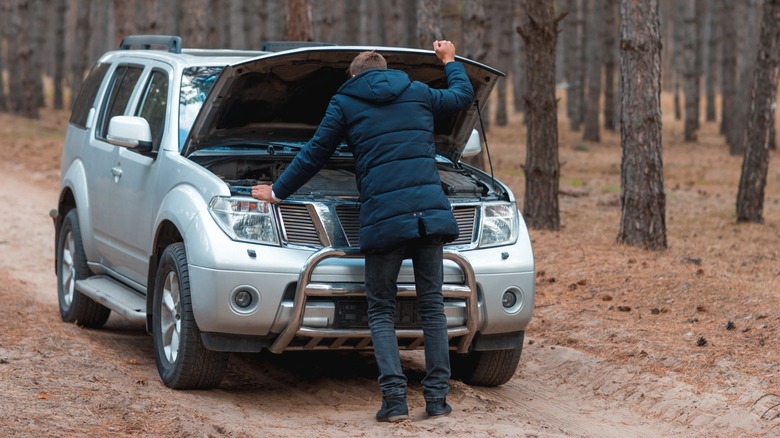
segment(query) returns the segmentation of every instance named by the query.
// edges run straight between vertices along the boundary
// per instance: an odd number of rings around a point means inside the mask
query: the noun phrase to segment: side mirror
[[[115,116],[110,120],[107,137],[108,142],[114,145],[128,148],[144,152],[148,152],[152,150],[153,144],[151,130],[147,120],[141,117],[133,116]]]
[[[472,157],[478,155],[481,151],[481,144],[479,132],[475,129],[473,129],[470,135],[463,152],[461,157],[467,158]]]

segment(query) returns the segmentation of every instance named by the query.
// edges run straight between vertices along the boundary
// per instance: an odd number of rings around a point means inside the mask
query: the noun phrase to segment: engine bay
[[[195,156],[189,157],[216,175],[228,185],[232,195],[250,195],[252,186],[260,184],[271,184],[278,179],[291,160],[277,158],[224,156],[219,157],[209,156]],[[476,172],[468,167],[446,163],[439,163],[438,168],[443,191],[450,200],[479,201],[506,199],[507,194],[500,185],[493,185],[490,177]],[[359,195],[355,180],[354,164],[350,159],[332,160],[293,195],[294,198],[322,199],[333,198],[350,201],[358,201]]]

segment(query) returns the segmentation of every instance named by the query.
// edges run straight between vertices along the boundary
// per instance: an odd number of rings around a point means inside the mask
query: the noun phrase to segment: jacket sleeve
[[[474,92],[470,81],[466,73],[463,65],[459,62],[452,61],[446,64],[444,68],[448,83],[448,89],[429,89],[434,114],[447,114],[456,112],[467,108],[472,102],[474,98]]]
[[[324,117],[311,140],[305,145],[288,166],[273,185],[273,194],[280,199],[285,199],[294,193],[317,173],[326,163],[344,137],[345,131],[345,123],[342,110],[335,98],[330,101]]]

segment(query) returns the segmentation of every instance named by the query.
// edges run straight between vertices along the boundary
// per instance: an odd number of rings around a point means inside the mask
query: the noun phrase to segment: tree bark
[[[685,34],[684,38],[684,62],[685,60],[684,75],[685,112],[684,127],[684,139],[689,142],[697,140],[698,116],[698,106],[699,102],[698,95],[698,78],[696,65],[698,48],[696,43],[697,39],[696,0],[684,0],[684,30]]]
[[[567,113],[572,131],[579,131],[584,117],[582,110],[584,94],[584,69],[582,59],[583,46],[582,41],[583,26],[581,0],[565,0],[564,10],[567,14],[563,23],[565,60],[565,74],[568,85],[566,90],[567,102]]]
[[[35,53],[32,28],[32,23],[34,15],[30,0],[15,0],[15,15],[14,19],[16,23],[15,27],[18,31],[18,44],[16,48],[16,53],[19,60],[19,70],[21,78],[22,94],[23,98],[22,105],[18,114],[31,119],[38,119],[39,115],[38,96],[42,95],[42,90],[35,89],[37,84],[36,77],[37,73],[35,67]]]
[[[618,104],[615,97],[616,93],[616,82],[615,78],[617,54],[619,50],[616,36],[618,31],[615,24],[616,6],[617,4],[615,0],[603,0],[603,13],[605,17],[603,36],[604,40],[604,50],[603,54],[604,72],[604,128],[616,133],[618,126]]]
[[[486,18],[483,0],[472,0],[464,3],[462,18],[462,47],[457,51],[465,57],[482,63],[486,63],[487,51],[484,44],[485,38],[485,32]],[[463,161],[480,169],[486,169],[484,156],[486,151],[484,151],[472,157],[467,158],[463,158]],[[476,102],[483,111],[483,118],[488,117],[485,110],[487,102]]]
[[[4,35],[6,41],[7,53],[11,55],[6,57],[6,66],[8,74],[8,102],[10,111],[17,114],[21,112],[24,105],[24,97],[22,91],[20,67],[20,61],[15,49],[19,43],[19,27],[16,6],[13,2],[8,1],[0,4],[3,8],[3,12],[0,16],[1,23],[0,28]]]
[[[720,37],[722,28],[722,10],[720,2],[714,2],[708,9],[708,27],[707,42],[708,46],[707,71],[705,87],[706,93],[706,110],[705,119],[709,122],[715,122],[717,113],[716,108],[716,86],[718,75],[719,48],[721,43]]]
[[[759,47],[756,61],[755,74],[753,82],[753,95],[748,124],[748,140],[745,152],[737,199],[737,222],[763,223],[763,210],[764,194],[767,178],[770,145],[775,118],[778,78],[780,74],[780,0],[765,0]]]
[[[622,149],[621,174],[621,223],[617,241],[623,243],[648,249],[658,250],[667,248],[665,220],[665,194],[663,184],[663,174],[661,133],[660,90],[661,45],[658,12],[658,0],[621,0],[621,73],[622,83],[621,140]]]
[[[674,3],[673,27],[674,25],[673,51],[672,72],[674,79],[674,112],[676,120],[682,120],[682,109],[680,93],[680,85],[684,78],[686,67],[685,55],[684,50],[686,37],[685,20],[686,3],[683,1],[678,1]]]
[[[54,48],[53,85],[54,92],[53,105],[54,109],[60,110],[64,108],[64,102],[65,58],[65,23],[68,6],[68,0],[58,0],[55,5],[55,17],[53,25],[55,29]]]
[[[525,192],[523,212],[527,225],[532,228],[558,230],[560,226],[560,219],[558,199],[560,168],[558,156],[557,103],[555,92],[555,53],[559,22],[564,16],[555,17],[553,3],[546,0],[528,0],[527,6],[528,26],[517,28],[526,43],[528,59],[528,79],[527,146],[526,161],[524,167],[526,188]]]
[[[441,0],[417,0],[417,31],[419,48],[428,49],[432,49],[434,41],[443,39],[441,27],[442,20],[441,17]]]
[[[727,139],[731,155],[744,155],[748,121],[748,116],[750,109],[752,86],[752,80],[755,70],[756,55],[758,41],[757,23],[758,8],[756,0],[749,0],[743,3],[737,1],[737,7],[741,7],[744,15],[744,34],[741,47],[737,52],[742,54],[738,69],[738,82],[739,86],[737,92],[736,106]]]
[[[513,10],[511,0],[499,0],[495,2],[494,16],[496,25],[495,28],[497,44],[498,60],[496,66],[498,69],[508,73],[509,77],[500,78],[497,85],[496,106],[496,111],[495,122],[497,126],[505,126],[508,124],[507,101],[507,81],[514,74],[510,70],[513,56],[516,55],[512,50],[512,37],[514,33],[512,26],[513,22],[513,18],[512,14]]]
[[[602,77],[602,54],[605,49],[603,35],[603,7],[600,0],[589,0],[586,28],[588,32],[586,39],[587,43],[586,47],[587,79],[587,91],[585,107],[583,140],[596,142],[600,141],[600,125],[599,120]]]
[[[525,43],[519,33],[514,33],[512,41],[514,55],[511,70],[512,74],[510,77],[512,82],[513,98],[513,106],[515,111],[525,113],[527,108],[525,102],[527,90],[527,59]],[[515,21],[513,27],[527,27],[526,0],[514,0],[514,14]]]
[[[736,42],[736,20],[734,20],[734,3],[730,0],[720,0],[722,14],[724,18],[722,22],[722,41],[721,51],[722,55],[721,66],[721,92],[722,96],[720,133],[727,135],[731,132],[730,125],[732,123],[733,113],[736,109],[737,90],[736,75],[737,71]]]

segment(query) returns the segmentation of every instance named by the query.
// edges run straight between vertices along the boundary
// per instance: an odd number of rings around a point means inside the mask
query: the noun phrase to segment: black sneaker
[[[430,400],[426,400],[426,413],[429,418],[449,415],[452,411],[452,407],[447,403],[446,404],[446,399],[434,399]]]
[[[382,406],[375,416],[378,422],[396,422],[408,419],[409,417],[406,397],[391,397],[383,398]]]

